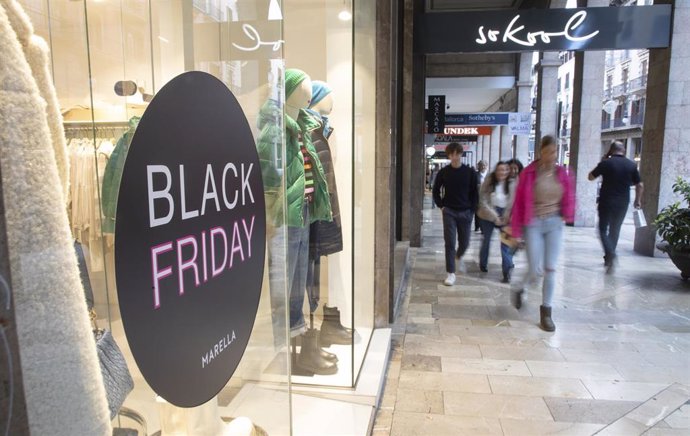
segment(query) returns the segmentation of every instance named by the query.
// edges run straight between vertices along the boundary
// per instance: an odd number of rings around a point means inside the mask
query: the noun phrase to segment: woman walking
[[[556,330],[552,317],[552,302],[555,290],[556,269],[562,244],[564,222],[573,222],[575,207],[573,183],[565,168],[556,165],[557,149],[555,138],[551,136],[544,136],[540,142],[541,158],[524,169],[519,178],[512,214],[512,230],[515,237],[524,236],[529,265],[529,275],[527,281],[534,281],[543,271],[544,277],[542,291],[542,304],[540,308],[540,325],[543,330],[551,332]],[[514,306],[519,309],[522,304],[524,289],[512,294]]]
[[[510,168],[507,162],[499,162],[496,166],[495,171],[488,175],[480,190],[480,203],[478,213],[483,236],[480,254],[480,269],[483,273],[488,271],[488,259],[491,240],[495,228],[501,228],[509,224],[517,180],[509,179]],[[503,283],[509,283],[513,264],[513,254],[509,247],[501,244]]]

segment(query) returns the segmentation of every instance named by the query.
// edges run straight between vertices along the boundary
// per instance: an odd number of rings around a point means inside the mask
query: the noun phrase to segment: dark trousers
[[[455,262],[456,254],[458,258],[463,256],[468,247],[470,237],[472,220],[474,213],[472,210],[463,210],[465,211],[454,210],[447,207],[443,209],[443,221],[445,248],[446,268],[447,273],[455,273]],[[456,246],[456,237],[457,239],[457,249]]]
[[[605,261],[612,261],[616,256],[616,248],[618,243],[621,227],[626,215],[629,201],[608,201],[604,200],[599,203],[598,209],[599,221],[599,229],[600,237],[605,254]]]

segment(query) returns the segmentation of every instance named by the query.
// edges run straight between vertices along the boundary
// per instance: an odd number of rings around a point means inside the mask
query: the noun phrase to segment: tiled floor
[[[632,252],[632,225],[626,224],[619,247],[620,265],[614,275],[604,275],[600,245],[593,229],[567,228],[565,249],[558,275],[558,290],[554,307],[555,333],[546,333],[538,328],[539,291],[529,291],[527,303],[519,312],[509,304],[510,286],[500,284],[500,259],[497,240],[492,248],[488,274],[479,273],[477,260],[480,236],[475,233],[466,260],[468,273],[459,275],[455,286],[447,287],[440,284],[444,276],[442,230],[439,209],[426,209],[423,247],[412,251],[413,268],[403,307],[393,330],[393,350],[384,394],[372,435],[528,435],[551,434],[584,435],[690,435],[690,283],[681,282],[678,271],[668,259],[639,257]],[[526,269],[524,252],[516,255],[515,287]]]

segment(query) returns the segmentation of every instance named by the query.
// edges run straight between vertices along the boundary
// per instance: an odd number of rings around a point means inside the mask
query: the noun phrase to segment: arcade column
[[[542,136],[549,135],[555,135],[558,127],[558,104],[557,100],[558,84],[558,69],[562,63],[557,52],[542,52],[537,67],[538,72],[536,122],[535,157],[539,157],[539,143]]]
[[[519,75],[517,84],[518,92],[518,107],[517,111],[523,113],[532,112],[531,92],[533,84],[532,79],[532,72],[533,52],[521,53],[520,56]],[[529,136],[517,135],[515,142],[515,152],[514,157],[520,160],[523,164],[527,164],[529,153]]]
[[[494,171],[493,170],[500,157],[501,139],[501,126],[491,126],[490,146],[489,153],[489,158],[488,162],[490,171]]]
[[[646,107],[643,131],[640,170],[645,189],[642,201],[647,222],[651,222],[662,208],[680,199],[672,193],[672,185],[678,176],[687,177],[690,172],[690,160],[688,156],[690,145],[690,78],[688,71],[690,64],[690,1],[655,0],[655,4],[674,4],[674,17],[672,25],[672,47],[663,49],[650,49]],[[654,256],[656,239],[655,229],[651,225],[636,230],[634,248],[636,252],[649,256]]]
[[[573,83],[574,89],[573,98],[572,129],[570,145],[570,164],[576,183],[576,203],[575,226],[590,227],[595,226],[597,213],[596,207],[597,184],[588,180],[588,173],[600,162],[602,153],[601,122],[602,103],[605,69],[605,51],[589,51],[575,53],[575,61]],[[608,6],[608,0],[589,0],[587,6]]]

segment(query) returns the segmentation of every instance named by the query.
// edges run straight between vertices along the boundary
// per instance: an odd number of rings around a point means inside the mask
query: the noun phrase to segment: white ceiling
[[[454,113],[473,112],[483,112],[514,86],[515,80],[513,76],[502,76],[498,77],[477,77],[455,78],[426,78],[426,95],[446,95],[446,102],[450,107],[445,111]],[[425,98],[425,102],[429,99]]]

